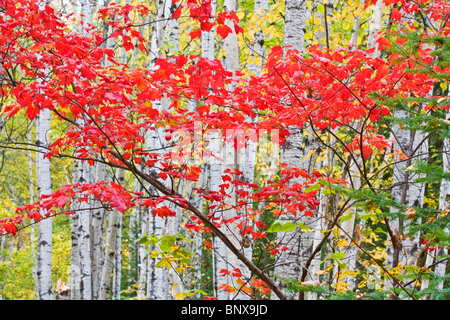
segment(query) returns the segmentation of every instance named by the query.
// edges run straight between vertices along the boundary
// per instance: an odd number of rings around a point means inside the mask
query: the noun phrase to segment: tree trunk
[[[53,300],[52,285],[52,218],[50,217],[40,221],[38,229],[37,263],[36,267],[37,283],[38,287],[37,294],[38,292],[37,300]],[[52,192],[50,161],[43,157],[47,150],[49,143],[48,133],[50,129],[50,109],[41,110],[39,115],[36,119],[36,143],[38,147],[38,151],[36,155],[36,166],[38,190],[39,198]],[[40,213],[44,218],[47,213],[44,209],[40,209]]]
[[[167,270],[160,268],[154,268],[159,259],[148,257],[147,294],[147,299],[156,300],[167,299],[169,293],[168,276]],[[158,58],[163,55],[163,45],[166,38],[166,3],[162,0],[157,0],[157,16],[152,33],[151,50],[152,59],[149,68],[152,70]],[[166,226],[166,219],[149,214],[149,234],[154,235],[161,236],[165,235],[167,231]],[[150,136],[147,142],[150,150],[158,150],[155,152],[161,152],[163,145],[162,138],[164,133],[162,128],[155,128],[155,130],[149,133]],[[165,108],[167,100],[163,97],[162,101],[153,101],[154,108],[161,112]],[[152,168],[150,174],[158,174],[157,170]]]
[[[295,49],[302,53],[305,48],[305,38],[306,0],[286,0],[285,7],[284,48],[285,55],[288,49]],[[277,234],[277,243],[284,247],[290,248],[281,254],[277,262],[274,273],[279,276],[288,278],[290,277],[298,279],[301,271],[300,262],[300,254],[301,250],[306,250],[307,243],[302,243],[301,239],[302,235],[299,231],[295,230],[294,231],[286,232],[282,234]],[[293,126],[288,129],[290,134],[286,139],[285,143],[281,147],[280,163],[286,163],[289,168],[303,168],[303,132],[299,126]],[[296,217],[293,214],[289,213],[280,217],[280,220],[295,221]],[[286,293],[287,299],[294,299],[297,295],[294,293]],[[271,299],[279,299],[273,293]],[[293,180],[289,183],[296,183],[298,179]],[[277,284],[281,286],[281,281],[277,280]]]
[[[104,245],[105,223],[105,217],[106,213],[100,202],[90,199],[91,207],[93,208],[91,211],[91,224],[90,228],[91,250],[92,285],[92,298],[97,301],[101,284],[102,271],[104,263]],[[105,179],[105,166],[101,163],[95,163],[95,176],[94,181],[101,181]]]
[[[72,252],[73,256],[72,264],[74,264],[73,273],[74,279],[71,280],[79,283],[73,284],[77,287],[71,289],[72,297],[82,300],[92,300],[92,286],[91,251],[90,228],[90,203],[87,201],[74,201],[73,206],[78,211],[72,219],[72,241],[77,242],[72,245],[72,249],[76,249],[76,251]],[[76,182],[81,184],[90,183],[92,178],[89,165],[87,161],[78,161],[77,165]],[[89,0],[80,0],[80,9],[82,16],[83,26],[86,27],[86,25],[92,22],[92,14],[91,5]],[[79,119],[79,126],[83,126],[86,119]],[[82,27],[81,33],[86,34],[86,30]]]
[[[114,274],[116,274],[114,267],[116,263],[116,256],[120,254],[120,248],[118,245],[117,240],[121,231],[121,214],[115,207],[110,214],[107,235],[107,239],[105,245],[105,261],[103,266],[99,296],[99,300],[107,300],[111,291],[111,278],[114,269]],[[123,178],[124,174],[123,170],[119,170],[119,182]]]
[[[392,133],[395,138],[394,149],[400,150],[407,156],[407,160],[395,164],[393,170],[393,185],[400,184],[392,188],[392,200],[406,205],[407,210],[415,210],[414,207],[422,207],[424,199],[425,189],[426,186],[422,183],[413,183],[414,180],[423,176],[423,174],[416,174],[407,169],[414,164],[413,159],[419,159],[426,162],[428,159],[428,142],[425,138],[425,134],[419,131],[411,130],[405,124],[402,129],[399,124],[394,124]],[[388,226],[391,232],[388,238],[387,255],[387,264],[393,267],[397,267],[398,265],[405,266],[414,257],[420,246],[420,234],[416,234],[412,237],[407,237],[406,235],[410,221],[404,212],[400,212],[403,216],[389,221]],[[394,112],[394,116],[401,119],[408,117],[407,111],[400,110]],[[398,213],[400,210],[391,206],[390,213]]]
[[[361,25],[361,14],[358,13],[355,17],[352,30],[350,44],[352,47],[353,48],[357,48],[358,42],[358,38]],[[366,0],[361,0],[360,2],[359,9],[362,9],[364,5],[365,1]]]
[[[374,10],[371,17],[368,36],[367,47],[368,49],[375,48],[375,50],[372,55],[372,57],[376,57],[379,56],[379,51],[378,46],[376,42],[378,38],[378,33],[379,33],[381,29],[381,25],[383,21],[383,11],[385,7],[385,2],[384,4],[383,0],[378,0],[376,3]]]

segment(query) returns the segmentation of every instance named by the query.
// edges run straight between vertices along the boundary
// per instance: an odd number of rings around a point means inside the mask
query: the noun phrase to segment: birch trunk
[[[260,26],[259,31],[258,29],[254,35],[252,46],[249,53],[249,57],[252,62],[249,63],[248,68],[249,72],[258,77],[261,73],[261,67],[263,63],[265,54],[264,49],[264,34],[262,30],[264,26]],[[268,8],[268,0],[256,0],[254,8],[254,14],[260,18],[267,12]]]
[[[71,289],[72,297],[82,300],[92,300],[92,286],[91,251],[90,228],[90,204],[86,201],[74,201],[73,206],[78,211],[72,218],[72,241],[76,243],[72,245],[72,249],[77,251],[72,252],[73,256],[72,264],[74,264],[71,274],[73,274],[74,279],[70,279],[75,287]],[[91,179],[90,165],[85,161],[78,161],[77,165],[76,182],[82,184],[89,183]],[[80,0],[80,9],[84,26],[92,22],[92,14],[91,5],[89,0]],[[79,125],[83,127],[85,120],[80,118]],[[87,31],[83,29],[81,31],[84,35]]]
[[[99,293],[99,300],[107,300],[111,292],[111,278],[114,270],[114,275],[117,275],[117,270],[115,267],[117,264],[117,258],[120,254],[120,244],[118,240],[120,241],[120,237],[122,217],[121,213],[116,209],[114,208],[110,214],[108,226],[107,237],[105,245],[105,261],[103,265],[100,290]],[[118,184],[123,184],[124,176],[123,170],[119,170]],[[113,299],[117,300],[117,292],[113,292]],[[119,292],[120,295],[120,289]]]
[[[90,229],[90,214],[89,216],[90,207],[88,202],[78,202],[76,217],[77,221],[75,224],[75,231],[78,242],[79,265],[80,297],[81,300],[92,300],[92,283],[91,260]],[[90,182],[90,171],[89,164],[82,160],[78,165],[78,183],[83,184]]]
[[[220,275],[222,269],[230,271],[236,268],[240,270],[244,278],[250,275],[247,268],[225,245],[221,240],[214,238],[214,259],[215,263],[214,274],[216,290],[216,297],[220,300],[238,299],[243,300],[249,297],[240,290],[240,285],[236,284],[236,279],[230,275]],[[233,72],[240,70],[239,61],[239,50],[236,33],[231,22],[227,21],[226,24],[230,27],[232,31],[224,41],[225,58],[223,64],[226,69]],[[220,176],[226,175],[225,170],[229,169],[233,171],[238,168],[238,164],[237,155],[234,150],[234,146],[235,132],[227,132],[226,127],[222,134],[222,139],[224,139],[224,147],[222,151],[223,164]],[[231,185],[225,190],[228,196],[225,200],[225,208],[216,215],[222,222],[238,215],[234,207],[237,201],[234,186]],[[251,256],[251,250],[244,250],[241,244],[242,237],[236,232],[236,222],[229,224],[224,224],[222,227],[223,232],[232,242],[236,247],[241,247],[247,257]],[[224,10],[230,10],[237,11],[237,2],[234,0],[225,0],[224,5]],[[226,290],[217,289],[222,285],[227,285],[237,289],[237,293],[231,293]],[[231,84],[227,90],[234,91],[235,85]],[[251,175],[253,180],[253,172],[247,174]],[[223,183],[220,178],[219,184]]]
[[[284,53],[290,49],[295,49],[302,53],[305,48],[305,38],[306,0],[286,0],[285,5]],[[305,251],[308,244],[302,241],[300,232],[295,231],[286,232],[282,234],[277,234],[277,243],[284,247],[290,248],[281,254],[275,267],[274,274],[282,277],[298,279],[301,271],[300,262],[300,251]],[[286,139],[285,143],[281,147],[280,161],[289,167],[294,168],[303,168],[303,132],[299,126],[293,126],[289,128],[290,135]],[[279,217],[284,220],[295,221],[296,217],[291,213]],[[285,292],[288,299],[294,299],[297,294]],[[280,287],[284,287],[279,279],[277,283]],[[273,293],[271,299],[279,299]],[[299,181],[291,180],[291,184]]]
[[[383,12],[385,8],[385,3],[381,0],[377,0],[371,17],[368,36],[367,47],[368,49],[375,48],[375,50],[372,55],[372,57],[378,57],[380,53],[376,42],[378,38],[378,33],[380,32],[383,19]]]
[[[105,223],[106,211],[100,202],[90,198],[91,212],[91,224],[90,228],[91,248],[92,287],[92,299],[96,300],[99,299],[100,287],[101,287],[102,271],[104,266],[105,256],[104,240],[105,236]],[[105,164],[98,162],[92,167],[92,175],[93,173],[92,181],[95,182],[101,181],[106,179],[106,169]],[[103,0],[96,3],[95,11],[108,6],[111,0]],[[108,26],[105,22],[103,26],[103,34],[104,38],[107,38],[109,34]],[[112,41],[109,38],[102,46],[109,48],[113,47]],[[106,68],[110,63],[106,58],[103,63]]]
[[[305,30],[306,26],[305,22],[306,16],[306,0],[285,0],[285,20],[284,35],[283,44],[285,52],[289,49],[296,49],[300,52],[303,52],[305,48]]]
[[[71,218],[71,254],[70,277],[70,281],[69,285],[70,289],[70,300],[80,300],[80,267],[79,246],[78,235],[77,231],[79,223],[79,214],[74,214]],[[78,182],[78,162],[75,162],[73,166],[72,183],[75,184]],[[73,211],[77,209],[77,201],[78,200],[74,199],[72,206]]]
[[[213,237],[212,241],[213,245],[212,265],[213,263],[213,279],[215,296],[219,298],[225,299],[228,297],[222,297],[222,292],[218,291],[217,289],[221,280],[219,274],[220,270],[227,268],[225,258],[224,254],[223,256],[224,247],[222,242],[214,236]],[[209,184],[208,189],[218,191],[221,183],[222,165],[221,161],[220,161],[215,158],[208,159],[208,168],[206,169],[209,173]],[[202,31],[201,39],[202,41],[202,56],[211,60],[215,59],[215,26],[209,31]],[[212,131],[205,134],[209,140],[208,148],[212,153],[214,155],[220,159],[223,159],[223,151],[219,131]],[[216,12],[216,1],[211,1],[212,11],[212,16],[214,16]]]
[[[37,260],[36,265],[37,291],[37,300],[53,300],[52,285],[52,237],[53,229],[51,216],[40,221],[38,228]],[[50,143],[48,134],[50,129],[51,114],[49,109],[41,110],[36,120],[36,143],[37,147],[36,160],[36,169],[38,192],[39,199],[44,195],[49,195],[52,191],[50,160],[44,157]],[[44,10],[45,6],[45,1],[39,1],[39,10]],[[46,217],[47,213],[42,207],[40,213],[42,217]],[[43,80],[37,79],[38,83]]]
[[[401,150],[407,156],[407,160],[394,165],[393,174],[393,184],[401,183],[392,189],[392,199],[402,204],[406,204],[407,208],[422,207],[424,199],[425,189],[426,186],[422,183],[413,183],[414,180],[423,176],[423,174],[417,174],[409,170],[409,167],[415,163],[412,159],[417,158],[426,162],[428,159],[428,143],[423,132],[417,131],[410,131],[406,125],[402,128],[396,123],[393,128],[393,134],[395,138],[394,149]],[[408,231],[409,219],[408,220],[404,212],[399,212],[403,215],[399,218],[390,220],[389,226],[392,231],[394,238],[388,236],[387,259],[388,266],[396,267],[400,264],[404,266],[410,263],[412,257],[414,257],[420,246],[420,234],[415,234],[412,238],[405,235]],[[397,118],[405,118],[409,115],[405,111],[401,110],[394,113]],[[399,213],[397,208],[391,207],[391,213]]]
[[[50,217],[42,220],[39,224],[38,231],[37,262],[36,268],[38,300],[53,300],[52,287],[52,218]],[[50,128],[50,109],[41,110],[39,115],[36,119],[36,143],[38,147],[36,157],[36,165],[38,192],[39,198],[52,192],[50,161],[44,156],[50,143],[48,135]],[[44,209],[40,209],[40,213],[44,218],[47,213]]]
[[[115,253],[113,270],[112,295],[112,300],[121,300],[121,287],[122,281],[121,283],[122,275],[122,215],[119,211],[118,214],[117,221],[114,227],[117,229],[115,237],[116,237]]]
[[[352,47],[353,48],[357,48],[358,44],[358,38],[361,25],[361,14],[358,12],[363,8],[365,1],[366,0],[361,0],[360,3],[359,7],[354,20],[351,36],[350,44]]]
[[[147,280],[147,299],[158,300],[167,299],[169,294],[169,289],[168,274],[167,270],[160,268],[154,268],[159,259],[149,257],[147,261],[147,267],[148,271]],[[151,46],[151,62],[149,68],[152,70],[158,58],[163,55],[163,45],[166,38],[166,22],[165,17],[167,10],[166,8],[167,4],[162,0],[157,0],[157,16],[152,33]],[[161,236],[167,234],[166,224],[166,220],[160,217],[151,214],[149,217],[149,234]],[[149,133],[148,145],[148,149],[155,150],[162,150],[163,144],[162,140],[163,132],[162,128],[156,129]],[[166,106],[167,101],[164,97],[161,101],[153,101],[154,108],[161,112]],[[155,169],[151,169],[150,174],[159,174]]]
[[[91,207],[91,224],[90,228],[91,250],[92,285],[92,297],[95,301],[98,299],[101,283],[102,271],[104,263],[104,245],[105,223],[105,211],[102,207],[100,202],[90,199]],[[95,169],[95,176],[94,181],[101,181],[105,179],[105,165],[101,163],[96,163],[94,167]]]
[[[194,253],[192,259],[192,264],[194,267],[194,279],[193,286],[197,289],[201,289],[202,268],[203,252],[203,232],[195,232],[193,235],[193,248],[192,252]],[[197,188],[207,189],[207,171],[206,171],[208,167],[204,166],[200,175],[199,180],[197,184]],[[200,209],[201,212],[204,212],[204,198],[195,192],[193,202],[196,207]],[[195,297],[199,298],[201,297],[198,292]]]

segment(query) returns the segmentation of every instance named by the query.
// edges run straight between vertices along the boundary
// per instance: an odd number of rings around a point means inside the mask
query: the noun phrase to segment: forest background
[[[0,0],[0,155],[0,299],[47,300],[206,299],[362,299],[449,299],[448,274],[450,171],[449,55],[450,5],[447,1],[370,0],[202,1],[76,1]]]

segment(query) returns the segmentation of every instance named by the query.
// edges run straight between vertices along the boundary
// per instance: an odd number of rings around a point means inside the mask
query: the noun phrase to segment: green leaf
[[[344,222],[349,220],[353,217],[354,213],[355,212],[352,212],[342,217],[341,222]]]
[[[388,233],[381,228],[382,227],[378,227],[373,231],[377,233],[382,233],[386,234]]]
[[[303,193],[308,193],[319,189],[323,186],[319,183],[318,183],[314,185],[305,189],[304,191],[303,189]]]
[[[268,233],[285,232],[296,230],[297,226],[295,223],[291,222],[284,222],[280,220],[276,220],[268,229],[267,231]]]
[[[302,231],[308,232],[315,231],[299,221],[298,223],[297,221],[297,224],[300,228]]]
[[[336,260],[340,260],[344,258],[345,257],[345,253],[343,252],[336,252],[332,254],[331,257],[332,258]]]
[[[153,246],[155,244],[159,242],[159,238],[155,237],[156,236],[144,235],[141,239],[137,240],[139,241],[139,244],[143,244],[147,246]]]
[[[330,195],[335,194],[335,191],[331,189],[323,189],[322,192],[324,195]]]
[[[194,291],[203,295],[207,295],[208,294],[204,291],[200,289],[194,289]]]
[[[182,234],[180,233],[175,234],[182,240],[188,242],[192,242],[194,241],[187,238]]]
[[[317,8],[317,9],[322,15],[324,12],[324,5],[320,4],[322,5],[318,5]]]

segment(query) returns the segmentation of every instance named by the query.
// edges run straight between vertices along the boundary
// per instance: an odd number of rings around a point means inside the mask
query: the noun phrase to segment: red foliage
[[[66,133],[52,143],[46,157],[50,158],[74,151],[73,155],[91,163],[100,159],[115,167],[132,168],[136,163],[156,173],[154,179],[173,189],[175,180],[198,181],[202,173],[199,165],[192,160],[198,157],[203,161],[213,161],[220,157],[207,147],[218,132],[222,142],[230,142],[238,156],[245,146],[267,134],[272,143],[283,144],[291,126],[311,125],[317,132],[330,132],[334,129],[348,126],[358,120],[365,124],[363,134],[343,141],[347,152],[359,151],[368,160],[376,149],[383,150],[390,142],[373,129],[375,123],[390,115],[390,109],[380,106],[373,98],[373,93],[386,97],[425,95],[433,87],[433,81],[427,73],[408,74],[405,70],[433,63],[433,58],[427,48],[419,47],[416,65],[394,53],[386,61],[371,57],[371,51],[343,48],[322,51],[316,46],[310,47],[305,54],[290,49],[283,57],[283,47],[271,48],[261,76],[256,77],[226,70],[220,61],[196,56],[179,55],[158,59],[152,71],[142,68],[133,69],[119,63],[113,50],[100,47],[106,39],[92,26],[85,26],[82,34],[68,31],[63,19],[48,6],[40,10],[36,0],[1,0],[0,5],[0,56],[4,74],[16,69],[22,70],[24,77],[19,80],[7,80],[2,83],[2,95],[13,101],[2,110],[9,117],[13,117],[22,109],[31,121],[44,109],[51,109],[60,121],[71,123]],[[231,170],[224,173],[222,184],[206,189],[194,188],[197,194],[209,203],[207,217],[217,227],[233,223],[242,235],[251,236],[254,240],[266,238],[266,226],[260,220],[261,211],[253,209],[252,202],[269,202],[274,216],[288,213],[313,217],[319,203],[316,193],[328,183],[339,184],[346,181],[328,179],[323,173],[282,166],[279,179],[260,185],[243,181],[241,172]],[[69,184],[50,194],[42,197],[39,202],[17,209],[17,217],[0,220],[0,232],[16,234],[25,217],[37,221],[59,212],[74,214],[68,209],[73,200],[84,201],[90,196],[123,213],[135,205],[152,209],[153,215],[165,218],[177,213],[164,205],[169,200],[187,209],[187,200],[180,195],[161,196],[136,194],[116,183],[101,181],[93,184]],[[190,32],[191,39],[199,38],[202,31],[215,30],[222,38],[243,32],[234,11],[219,12],[212,17],[211,1],[173,1],[179,4],[172,17],[180,20],[185,13],[200,24],[200,29]],[[113,5],[99,11],[101,19],[116,18],[108,23],[114,30],[110,37],[118,38],[126,50],[138,49],[145,52],[145,39],[130,21],[130,12],[135,11],[144,16],[148,14],[148,8],[142,5]],[[158,130],[176,147],[158,154],[146,147],[146,134]],[[427,9],[431,19],[438,20],[450,13],[449,3],[435,0]],[[402,14],[420,10],[423,3],[401,0],[402,8],[392,12],[393,19],[398,22]],[[214,212],[229,210],[231,192],[238,198],[233,207],[237,214],[231,219],[216,219]],[[197,216],[184,226],[198,232],[211,232]],[[169,110],[160,110],[151,102],[161,100],[163,96],[171,100]],[[389,48],[392,43],[387,33],[377,41],[381,48]],[[267,250],[274,256],[287,248],[268,245]],[[185,100],[198,101],[196,110],[186,110]],[[404,46],[405,42],[397,37],[395,45]],[[239,84],[232,92],[228,88],[234,83]],[[318,183],[320,188],[304,192]],[[259,114],[258,122],[248,121]],[[105,59],[109,61],[109,68],[103,65]],[[386,0],[387,6],[395,2]],[[441,33],[448,34],[448,27]]]

